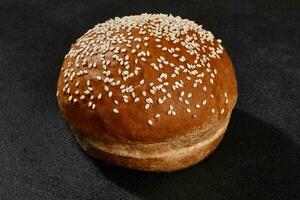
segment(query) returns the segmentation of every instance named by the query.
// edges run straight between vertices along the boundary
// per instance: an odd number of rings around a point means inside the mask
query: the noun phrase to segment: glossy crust
[[[73,45],[70,52],[65,58],[59,78],[58,83],[57,95],[60,108],[65,118],[76,134],[82,146],[87,146],[86,150],[92,155],[112,164],[138,169],[152,171],[170,171],[190,166],[203,158],[216,147],[223,135],[237,98],[237,87],[235,75],[231,61],[226,52],[216,39],[201,40],[201,34],[194,30],[190,30],[185,34],[179,35],[178,39],[182,41],[194,34],[199,34],[198,40],[200,44],[208,48],[201,52],[201,57],[197,66],[195,56],[187,53],[181,43],[173,43],[163,37],[159,39],[148,32],[141,37],[141,33],[138,28],[132,28],[129,37],[138,38],[148,37],[148,41],[132,41],[129,45],[122,43],[110,44],[111,50],[100,53],[84,54],[83,46],[88,44],[88,48],[105,38],[101,37],[101,27],[96,27],[88,32]],[[175,153],[168,157],[160,157],[151,150],[147,149],[145,145],[158,145],[156,149],[168,152],[180,150],[180,138],[184,138],[189,143],[190,134],[201,139],[204,132],[210,133],[208,139],[218,133],[220,135],[204,147],[191,150],[187,155],[180,157]],[[127,80],[117,71],[124,68],[114,56],[115,55],[126,59],[128,65],[140,68],[136,74]],[[162,68],[155,69],[150,65],[156,62],[158,66],[161,56],[167,61]],[[145,151],[149,151],[152,158],[131,157],[133,152],[141,155]],[[151,91],[154,85],[162,84],[168,82],[164,87],[164,91]],[[134,93],[122,91],[122,83],[127,87],[132,86]],[[210,48],[220,49],[216,57],[212,58]],[[129,153],[124,155],[116,154],[118,144],[122,151]],[[149,53],[143,60],[138,56],[138,52]],[[128,34],[126,28],[112,34]],[[119,85],[114,85],[108,82],[110,78],[114,81],[119,80]],[[177,66],[182,67],[179,73],[172,77]],[[183,87],[172,88],[180,81],[184,83]],[[169,20],[168,16],[157,16],[165,20]],[[184,69],[191,64],[195,64],[194,68]],[[168,49],[179,49],[176,54]],[[195,81],[198,78],[202,80],[195,85]],[[124,99],[124,95],[129,96],[126,103]],[[205,141],[192,142],[196,145]],[[161,146],[162,143],[173,145]],[[204,30],[203,34],[210,35]],[[195,69],[197,74],[191,73]],[[138,43],[141,47],[135,48]],[[112,50],[118,47],[119,51]],[[163,104],[159,101],[164,98]],[[114,144],[112,145],[99,145],[100,144]],[[137,52],[131,52],[134,48]],[[163,46],[167,51],[162,50]],[[162,45],[159,49],[157,45]],[[185,59],[180,59],[182,55]],[[109,74],[105,72],[109,69]]]

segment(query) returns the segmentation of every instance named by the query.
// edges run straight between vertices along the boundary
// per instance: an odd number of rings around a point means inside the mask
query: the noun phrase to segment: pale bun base
[[[209,130],[202,131],[196,131],[185,136],[165,142],[146,144],[135,143],[129,144],[117,144],[96,142],[82,138],[74,131],[76,138],[83,150],[87,152],[88,154],[109,164],[138,170],[156,172],[171,172],[192,166],[201,161],[214,151],[222,139],[227,127],[231,113],[228,113],[228,116],[222,121]]]

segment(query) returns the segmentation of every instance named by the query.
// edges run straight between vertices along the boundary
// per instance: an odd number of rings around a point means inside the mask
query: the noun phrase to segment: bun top
[[[171,15],[157,14],[143,14],[134,16],[118,17],[97,25],[79,38],[65,57],[58,83],[58,89],[57,93],[59,104],[67,120],[74,129],[83,136],[96,139],[105,139],[126,142],[136,141],[149,142],[163,141],[175,137],[187,134],[196,130],[205,130],[216,124],[230,115],[237,98],[236,79],[230,58],[223,48],[220,39],[215,39],[212,33],[206,30],[192,21]]]

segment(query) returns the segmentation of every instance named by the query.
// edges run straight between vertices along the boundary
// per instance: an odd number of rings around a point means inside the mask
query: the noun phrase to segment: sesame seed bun
[[[60,108],[66,120],[74,132],[77,139],[84,150],[91,155],[113,165],[148,171],[172,171],[188,167],[198,162],[204,158],[216,148],[222,138],[225,131],[237,98],[237,85],[234,71],[230,58],[222,46],[220,39],[215,39],[212,33],[191,21],[170,15],[156,14],[144,14],[112,19],[97,25],[77,40],[65,58],[58,81],[57,96]]]

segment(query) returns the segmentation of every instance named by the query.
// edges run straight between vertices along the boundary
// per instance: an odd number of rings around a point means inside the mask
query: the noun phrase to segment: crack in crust
[[[228,116],[223,121],[219,122],[209,129],[207,130],[196,131],[181,137],[166,141],[154,143],[146,143],[142,144],[137,142],[129,143],[106,143],[99,141],[93,141],[86,138],[82,138],[75,130],[74,132],[76,138],[83,150],[93,157],[100,159],[110,164],[144,171],[161,172],[169,172],[189,167],[197,163],[202,160],[215,150],[222,138],[226,130],[230,117],[231,113],[228,113]]]

